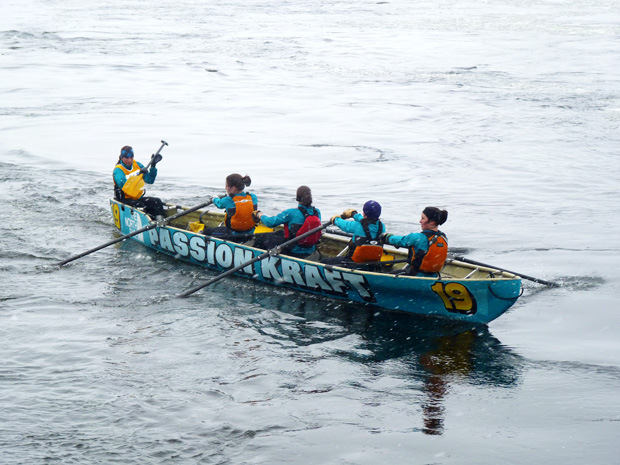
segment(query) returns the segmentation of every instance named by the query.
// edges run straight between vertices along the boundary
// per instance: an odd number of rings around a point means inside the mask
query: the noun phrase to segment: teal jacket
[[[115,167],[113,171],[113,178],[115,185],[115,197],[117,190],[121,190],[127,180],[127,177],[122,169]],[[146,184],[153,184],[157,176],[157,168],[152,166],[147,173],[143,175],[143,179]],[[128,170],[132,170],[133,163],[128,166],[121,161],[116,165],[120,164]],[[140,169],[144,168],[144,165],[136,161],[136,162]],[[121,200],[120,198],[117,200]]]
[[[299,204],[297,208],[291,208],[286,210],[275,216],[271,217],[263,214],[261,218],[262,223],[271,228],[281,225],[286,224],[289,230],[294,230],[302,225],[305,220],[305,215],[298,209],[300,208],[304,209],[307,213],[312,214],[311,209],[316,210],[316,214],[320,221],[321,217],[321,213],[319,209],[315,207],[307,207]],[[290,252],[301,255],[310,254],[316,250],[316,246],[306,247],[295,245]]]
[[[354,244],[357,236],[365,237],[365,233],[361,221],[364,218],[362,214],[358,213],[352,217],[354,221],[350,221],[340,218],[336,218],[333,224],[343,231],[353,234],[352,241]],[[381,229],[377,223],[371,223],[368,228],[372,239],[377,239],[379,235],[385,232],[385,227],[381,221]]]

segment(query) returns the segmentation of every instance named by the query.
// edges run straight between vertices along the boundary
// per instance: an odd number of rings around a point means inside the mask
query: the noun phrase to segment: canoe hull
[[[283,255],[272,255],[240,270],[235,274],[262,282],[337,299],[374,305],[387,309],[482,324],[486,324],[500,316],[516,302],[521,292],[521,279],[446,279],[400,276],[382,273],[375,273],[330,266]],[[181,260],[201,266],[224,271],[243,264],[265,251],[245,245],[206,236],[166,225],[135,235],[133,239],[148,247]],[[116,226],[122,234],[128,234],[149,224],[149,218],[141,212],[112,200],[111,205]]]

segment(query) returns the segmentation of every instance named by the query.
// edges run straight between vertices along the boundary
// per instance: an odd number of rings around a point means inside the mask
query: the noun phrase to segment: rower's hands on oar
[[[347,219],[351,218],[358,213],[356,210],[352,209],[347,209],[343,211],[343,213],[339,216],[343,219]]]
[[[163,158],[164,157],[160,154],[153,154],[151,158],[151,167],[156,167],[157,163],[159,163]]]
[[[381,233],[378,238],[380,243],[383,244],[389,244],[389,238],[394,235],[393,234],[387,233]]]

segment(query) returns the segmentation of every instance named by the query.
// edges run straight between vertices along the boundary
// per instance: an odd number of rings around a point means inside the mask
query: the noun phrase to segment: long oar
[[[177,295],[176,297],[183,298],[188,296],[207,286],[208,286],[256,262],[264,259],[271,255],[278,255],[282,250],[304,238],[316,233],[328,227],[332,222],[328,222],[320,226],[304,233],[282,244],[277,246],[250,260],[240,265],[226,271],[206,282],[202,284]]]
[[[475,265],[482,266],[500,271],[506,272],[512,274],[517,275],[524,279],[552,287],[560,287],[560,284],[525,275],[521,273],[508,270],[500,268],[495,266],[472,260],[462,256],[455,256],[451,259]]]
[[[201,204],[188,209],[166,218],[160,223],[155,222],[137,230],[94,248],[82,253],[71,257],[58,263],[57,266],[62,266],[70,262],[117,243],[149,230],[153,229],[158,226],[172,221],[187,214],[209,205],[212,203],[213,199],[210,200]]]

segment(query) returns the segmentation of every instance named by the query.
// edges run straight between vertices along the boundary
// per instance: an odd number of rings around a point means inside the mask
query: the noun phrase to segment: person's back
[[[254,244],[255,248],[270,249],[319,226],[321,221],[321,214],[320,210],[312,205],[313,200],[310,188],[306,186],[300,186],[297,190],[296,200],[299,202],[297,208],[290,208],[274,216],[268,216],[259,211],[255,215],[266,227],[273,228],[284,224],[284,230],[273,233],[258,234]],[[291,246],[285,253],[300,258],[306,258],[313,254],[316,250],[316,246],[321,236],[320,231],[312,235]]]
[[[434,207],[426,207],[422,213],[419,221],[422,231],[402,236],[390,234],[385,234],[380,238],[383,243],[408,249],[407,266],[397,273],[431,277],[437,276],[443,267],[447,258],[448,250],[448,243],[446,235],[438,229],[438,226],[444,224],[448,216],[448,212]]]
[[[202,229],[202,234],[208,235],[238,242],[246,242],[250,240],[255,228],[255,221],[253,217],[258,207],[258,201],[257,196],[253,193],[246,192],[245,188],[251,184],[251,179],[248,175],[242,176],[236,173],[227,176],[225,185],[226,195],[213,198],[213,205],[218,208],[225,210],[225,219],[222,226],[207,228]]]
[[[380,235],[385,233],[385,227],[379,219],[381,212],[381,207],[378,202],[370,200],[364,204],[363,215],[352,209],[345,210],[342,215],[333,217],[331,222],[343,231],[352,234],[352,238],[347,248],[346,255],[326,259],[322,262],[330,264],[339,264],[345,266],[356,266],[356,264],[360,264],[380,261],[383,254],[383,248],[379,240]],[[353,221],[346,221],[349,219],[353,219]]]

